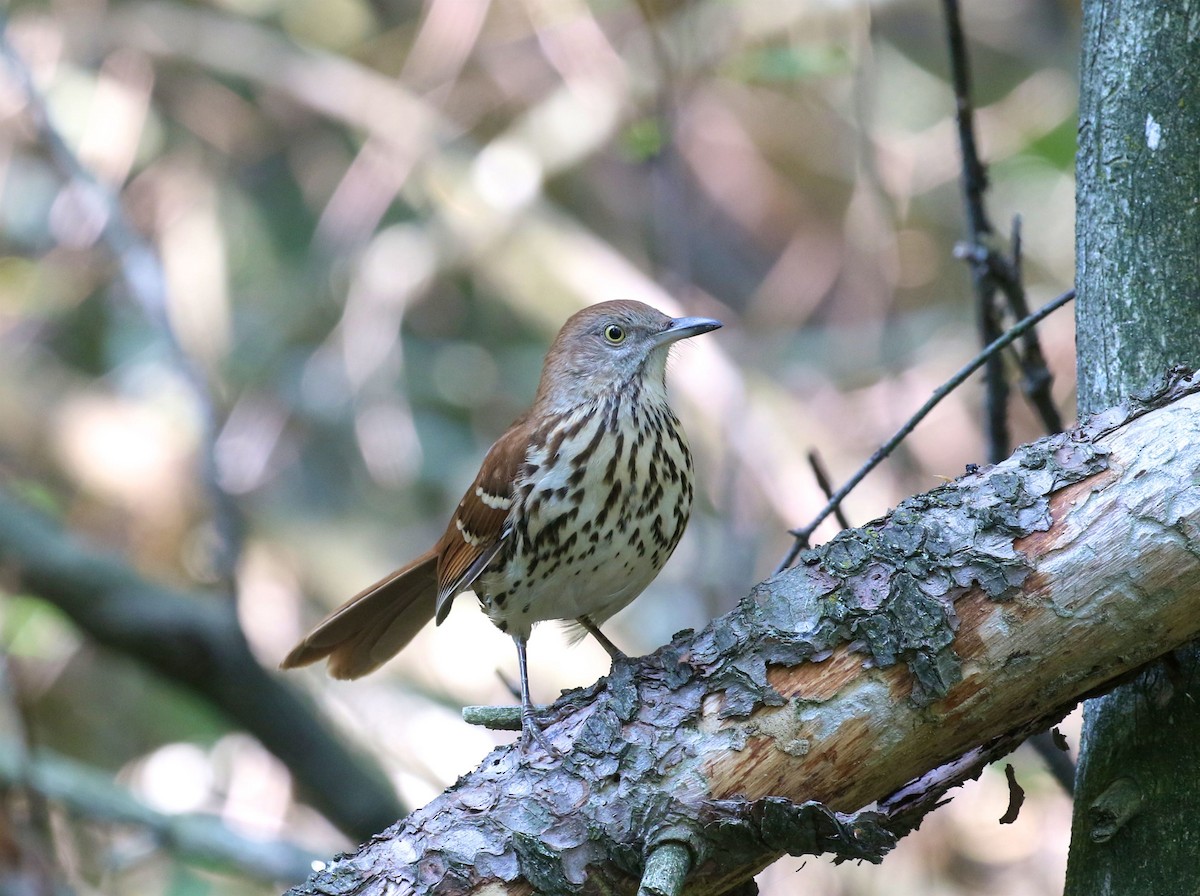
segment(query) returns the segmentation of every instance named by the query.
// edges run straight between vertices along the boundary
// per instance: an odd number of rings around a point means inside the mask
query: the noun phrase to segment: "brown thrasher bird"
[[[286,657],[281,668],[299,667],[326,658],[333,677],[350,680],[371,672],[402,649],[431,617],[442,623],[458,593],[473,589],[491,622],[516,641],[521,685],[523,749],[534,739],[549,752],[556,753],[534,721],[526,664],[526,643],[535,622],[571,620],[595,636],[615,660],[623,655],[596,627],[632,601],[654,579],[678,543],[688,519],[693,495],[691,456],[681,427],[666,401],[665,370],[671,344],[721,327],[720,321],[703,318],[672,318],[635,301],[612,301],[585,308],[567,320],[547,354],[534,404],[493,444],[442,537],[431,550],[359,593],[317,625]]]

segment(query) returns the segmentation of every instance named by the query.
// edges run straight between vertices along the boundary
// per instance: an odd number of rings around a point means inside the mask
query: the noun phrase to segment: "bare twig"
[[[807,458],[818,484],[827,500],[831,499],[833,495],[832,482],[817,450],[813,449],[808,452]],[[850,528],[850,524],[840,504],[834,510],[836,520],[842,529]]]
[[[980,237],[994,233],[987,215],[984,202],[984,194],[988,186],[987,171],[979,157],[974,129],[973,110],[970,97],[970,78],[965,39],[958,7],[958,0],[943,0],[952,77],[956,102],[956,119],[959,142],[963,155],[963,184],[968,230],[975,244]]]
[[[1068,752],[1056,742],[1054,735],[1055,732],[1041,732],[1031,737],[1027,743],[1041,758],[1050,773],[1067,794],[1072,794],[1074,790],[1076,766]]]
[[[872,455],[846,483],[833,494],[827,503],[808,525],[790,532],[796,540],[775,571],[780,572],[793,564],[800,552],[806,548],[814,531],[829,515],[835,511],[850,492],[907,437],[932,409],[980,367],[1042,320],[1075,297],[1075,290],[1071,288],[1014,326],[976,355],[973,359],[939,387],[899,430]]]
[[[1018,320],[1028,316],[1029,310],[1022,275],[1020,219],[1014,218],[1011,241],[1011,256],[1007,257],[993,243],[994,230],[986,212],[985,195],[988,185],[986,166],[980,161],[975,133],[966,45],[957,0],[943,0],[952,79],[956,102],[956,121],[962,160],[962,181],[968,237],[965,243],[957,247],[955,254],[970,265],[975,294],[981,345],[989,343],[1001,333],[1001,309],[997,298],[1001,295],[1006,299],[1013,318]],[[1060,415],[1051,398],[1051,378],[1036,332],[1031,330],[1023,339],[1019,360],[1022,371],[1022,390],[1039,415],[1047,432],[1060,432],[1063,427]],[[1008,387],[1001,356],[988,361],[986,375],[986,418],[989,461],[995,463],[1008,453],[1009,434],[1006,410]]]
[[[1061,416],[1051,396],[1052,378],[1036,330],[1032,330],[1022,338],[1019,359],[1022,375],[1021,387],[1026,398],[1038,413],[1047,432],[1052,433],[1061,432],[1064,428]],[[1008,302],[1011,313],[1017,320],[1030,314],[1023,278],[1021,217],[1017,214],[1013,219],[1010,241],[1012,254],[1010,275],[1001,277],[999,282]]]
[[[156,252],[132,227],[117,196],[98,181],[77,156],[55,124],[44,99],[33,80],[32,74],[7,37],[7,18],[0,13],[0,54],[23,95],[39,139],[60,174],[103,214],[101,238],[118,263],[129,294],[158,333],[189,392],[201,427],[201,477],[205,485],[219,545],[213,558],[218,583],[227,594],[236,595],[235,576],[241,541],[242,520],[233,499],[219,484],[215,448],[219,425],[213,399],[205,376],[180,343],[170,320],[165,273]]]
[[[985,242],[994,232],[987,215],[984,198],[988,185],[986,168],[979,157],[975,135],[966,47],[957,0],[943,0],[953,86],[955,95],[958,139],[962,155],[962,184],[968,236],[967,250],[956,253],[970,264],[976,302],[976,315],[981,345],[986,345],[995,340],[1002,330],[1000,309],[997,303],[998,284],[987,261],[994,250]],[[1001,354],[987,359],[985,373],[985,420],[989,462],[995,463],[1007,455],[1009,439],[1007,412],[1008,387]]]

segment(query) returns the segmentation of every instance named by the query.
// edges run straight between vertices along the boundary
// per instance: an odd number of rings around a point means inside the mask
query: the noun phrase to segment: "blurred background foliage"
[[[621,297],[724,320],[727,328],[678,350],[670,382],[698,459],[699,499],[684,543],[648,593],[607,627],[629,653],[649,652],[679,629],[704,625],[772,571],[796,526],[824,504],[804,458],[814,448],[840,482],[976,349],[968,275],[951,251],[963,228],[941,12],[933,0],[195,0],[11,2],[6,32],[68,145],[162,258],[170,332],[132,298],[102,231],[108,213],[95,192],[57,166],[12,69],[0,76],[0,466],[4,487],[155,581],[232,600],[255,654],[269,668],[320,614],[433,542],[489,443],[532,398],[543,352],[563,319],[583,304]],[[213,815],[241,836],[289,841],[323,858],[353,845],[295,793],[286,767],[212,708],[121,654],[94,645],[49,603],[10,586],[0,609],[5,668],[0,721],[4,750],[51,751],[164,820]],[[963,4],[996,224],[1024,216],[1024,272],[1034,306],[1071,285],[1078,8],[1060,0],[968,0]],[[408,805],[421,805],[504,738],[461,723],[459,705],[511,701],[503,678],[515,676],[511,645],[466,600],[377,675],[348,686],[311,669],[289,676],[350,741],[377,758]],[[759,877],[764,894],[1032,894],[1061,892],[1070,804],[1035,758],[1017,754],[1018,776],[1030,795],[1016,825],[997,825],[1008,799],[1002,774],[992,769],[903,843],[882,870],[785,860]],[[268,893],[287,881],[180,853],[153,825],[26,798],[8,782],[0,831],[0,867],[39,853],[77,893]],[[846,505],[855,524],[983,459],[977,383],[948,399]],[[534,696],[544,700],[607,672],[607,656],[589,641],[570,648],[554,626],[543,626],[530,644]],[[1061,408],[1073,410],[1073,337],[1069,313],[1042,327]],[[1019,441],[1040,436],[1034,416],[1018,400],[1012,412]]]

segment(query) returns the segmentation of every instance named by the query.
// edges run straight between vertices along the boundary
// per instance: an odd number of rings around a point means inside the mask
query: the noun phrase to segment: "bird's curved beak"
[[[657,346],[666,345],[680,340],[712,331],[724,326],[720,321],[713,319],[698,317],[673,318],[667,327],[656,336],[654,340]]]

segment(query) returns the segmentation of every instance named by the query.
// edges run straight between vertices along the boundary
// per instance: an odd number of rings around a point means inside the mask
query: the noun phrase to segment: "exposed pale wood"
[[[934,705],[923,707],[910,703],[911,677],[903,666],[863,671],[861,658],[843,646],[827,662],[772,668],[770,683],[790,700],[783,706],[764,708],[740,724],[749,734],[746,752],[717,751],[709,769],[711,792],[717,798],[781,796],[794,800],[818,800],[841,812],[852,812],[996,734],[997,719],[1016,725],[1043,716],[1114,676],[1114,665],[1089,667],[1079,659],[1091,651],[1115,650],[1126,640],[1137,641],[1139,629],[1154,625],[1174,645],[1191,639],[1198,621],[1188,617],[1188,600],[1160,608],[1122,606],[1141,599],[1103,565],[1090,562],[1092,555],[1126,556],[1132,535],[1128,503],[1141,502],[1136,481],[1124,483],[1112,468],[1056,493],[1051,500],[1056,523],[1050,530],[1018,540],[1017,547],[1036,567],[1019,592],[1000,603],[973,589],[954,602],[959,621],[955,647],[964,664],[964,679]],[[1140,565],[1141,588],[1174,591],[1179,570],[1162,564],[1169,556]],[[1159,641],[1148,641],[1111,661],[1126,670],[1163,652]],[[1099,629],[1093,623],[1103,614],[1117,614],[1110,627]],[[779,744],[790,740],[805,746],[784,751]],[[1114,450],[1113,462],[1123,463],[1121,450]]]

